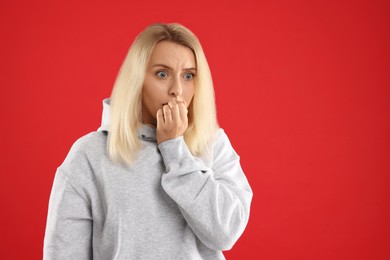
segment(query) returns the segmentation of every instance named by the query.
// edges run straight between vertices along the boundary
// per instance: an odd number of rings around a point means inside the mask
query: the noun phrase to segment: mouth
[[[173,101],[177,103],[178,104],[182,104],[180,103],[185,104],[185,102],[183,101]],[[162,106],[168,105],[168,103],[163,103]]]

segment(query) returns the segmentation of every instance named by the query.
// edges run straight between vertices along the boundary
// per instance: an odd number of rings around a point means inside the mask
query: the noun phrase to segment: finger
[[[157,128],[161,128],[162,124],[164,124],[164,117],[162,108],[158,109],[158,110],[156,114],[157,122]]]
[[[180,111],[179,105],[175,102],[170,101],[168,104],[170,106],[172,114],[172,118],[173,122],[177,122],[177,124],[180,120],[181,121],[180,113],[179,109]]]
[[[180,117],[182,121],[183,122],[187,122],[188,120],[188,110],[184,102],[183,102],[179,104]]]
[[[163,112],[165,124],[171,124],[172,122],[172,114],[171,109],[168,105],[164,105],[163,108]]]

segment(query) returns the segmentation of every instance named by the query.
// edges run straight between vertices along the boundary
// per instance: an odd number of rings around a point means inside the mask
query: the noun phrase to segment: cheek
[[[189,87],[191,88],[188,88],[186,92],[184,94],[185,98],[187,103],[189,104],[192,99],[194,95],[195,90],[194,87]]]
[[[156,110],[160,107],[163,102],[162,101],[162,94],[160,90],[159,92],[159,88],[155,87],[154,88],[149,85],[150,86],[144,86],[142,93],[143,93],[142,101],[144,106],[148,107],[148,109],[152,110]]]

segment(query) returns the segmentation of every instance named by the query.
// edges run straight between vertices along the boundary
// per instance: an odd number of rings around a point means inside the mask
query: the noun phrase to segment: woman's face
[[[156,117],[157,110],[170,101],[185,102],[187,109],[190,104],[194,94],[196,70],[196,64],[195,57],[192,50],[182,45],[167,41],[163,41],[156,44],[150,58],[146,71],[142,92],[142,115],[143,123],[156,126],[157,122]]]

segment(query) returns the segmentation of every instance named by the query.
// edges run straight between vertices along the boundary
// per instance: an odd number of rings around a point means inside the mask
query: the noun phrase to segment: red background
[[[55,171],[64,159],[74,141],[81,136],[99,128],[103,98],[108,97],[121,64],[135,36],[148,25],[155,22],[178,22],[190,28],[201,40],[213,74],[220,125],[225,129],[241,159],[243,167],[254,191],[250,221],[246,230],[233,249],[225,254],[228,259],[390,259],[390,211],[389,206],[390,138],[390,76],[390,11],[388,1],[209,1],[0,1],[0,55],[1,117],[0,259],[41,259],[48,200]]]

